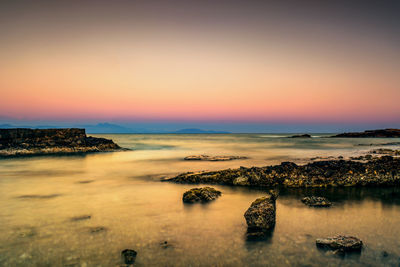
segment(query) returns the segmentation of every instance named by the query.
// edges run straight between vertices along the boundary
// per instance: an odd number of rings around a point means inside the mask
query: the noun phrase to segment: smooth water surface
[[[246,240],[246,225],[243,215],[253,200],[265,194],[263,190],[238,187],[213,186],[223,192],[220,198],[208,204],[182,204],[182,192],[195,186],[160,182],[160,178],[187,171],[214,170],[244,166],[260,166],[277,164],[283,161],[308,162],[311,157],[343,156],[348,157],[364,153],[388,142],[399,142],[399,139],[341,139],[325,138],[319,135],[311,139],[291,139],[281,135],[252,134],[248,135],[100,135],[112,139],[122,146],[135,149],[127,152],[103,153],[74,156],[47,156],[5,159],[0,160],[0,266],[117,266],[121,263],[120,253],[123,249],[130,248],[138,252],[136,266],[375,266],[379,265],[396,266],[400,265],[400,194],[398,188],[336,188],[317,191],[293,190],[282,190],[277,202],[277,222],[274,231],[265,240],[255,241]],[[365,247],[360,254],[351,254],[343,257],[315,248],[315,238],[348,233],[364,240]],[[221,162],[183,161],[183,157],[196,154],[246,156],[250,159]],[[311,194],[325,196],[335,202],[331,208],[323,209],[310,208],[302,204],[300,198]]]

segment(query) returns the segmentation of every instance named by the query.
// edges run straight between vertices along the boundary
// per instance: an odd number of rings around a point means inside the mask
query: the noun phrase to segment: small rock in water
[[[126,249],[121,252],[121,257],[124,263],[127,264],[134,264],[135,260],[136,260],[137,252],[134,250],[130,249]]]
[[[205,187],[201,188],[194,188],[187,191],[183,194],[183,202],[188,203],[192,203],[201,201],[202,202],[208,202],[217,198],[221,195],[221,192],[211,187]]]
[[[362,241],[359,239],[355,237],[351,236],[346,236],[338,235],[334,237],[322,238],[317,239],[316,242],[317,247],[324,248],[328,248],[334,250],[338,250],[342,252],[356,251],[360,251],[363,245]]]
[[[330,207],[332,204],[329,200],[323,197],[320,197],[312,196],[310,197],[304,197],[301,201],[305,204],[309,206],[316,207]]]
[[[168,243],[168,241],[163,241],[165,242],[161,242],[160,245],[162,248],[166,249],[172,247],[172,244]]]
[[[199,155],[192,155],[184,158],[184,160],[194,160],[213,161],[225,161],[241,159],[247,159],[247,157],[237,156],[217,156]]]
[[[94,180],[81,180],[83,181],[78,181],[78,183],[82,184],[86,184],[94,182]]]
[[[382,257],[388,257],[389,255],[387,251],[382,251]]]
[[[276,215],[276,207],[275,203],[277,196],[276,192],[272,192],[272,194],[256,199],[251,205],[244,215],[246,222],[248,226],[248,231],[247,233],[248,237],[258,237],[263,236],[270,230],[272,230],[275,225]]]
[[[91,233],[96,233],[101,232],[106,230],[108,229],[102,226],[98,226],[96,227],[91,227],[90,230]]]
[[[72,217],[71,220],[72,221],[78,221],[91,219],[91,215],[83,215],[81,216]]]

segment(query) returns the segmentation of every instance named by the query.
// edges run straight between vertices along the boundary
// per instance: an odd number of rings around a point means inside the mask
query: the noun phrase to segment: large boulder
[[[187,203],[204,202],[208,202],[214,200],[220,196],[221,192],[211,187],[204,187],[202,188],[193,188],[183,194],[183,202]]]
[[[349,236],[337,235],[337,236],[325,238],[320,238],[316,240],[316,243],[317,247],[324,248],[346,252],[353,251],[360,251],[363,245],[363,242],[359,239],[355,237],[351,236]]]
[[[305,204],[312,207],[330,207],[332,204],[329,200],[323,197],[320,197],[313,196],[309,197],[303,197],[301,201]]]
[[[250,205],[250,206],[244,215],[248,228],[247,234],[249,237],[254,236],[262,236],[274,228],[276,219],[276,203],[277,193],[272,193],[268,195],[257,199]]]

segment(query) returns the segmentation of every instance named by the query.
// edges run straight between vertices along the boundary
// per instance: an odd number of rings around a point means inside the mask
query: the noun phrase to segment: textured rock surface
[[[250,186],[263,187],[269,187],[281,185],[287,187],[316,187],[339,186],[387,186],[400,185],[400,158],[394,158],[390,156],[385,156],[365,162],[361,162],[341,160],[321,161],[314,162],[304,165],[297,165],[291,162],[284,162],[279,165],[263,167],[253,167],[249,168],[241,167],[237,169],[230,169],[218,171],[184,173],[172,178],[168,178],[163,180],[181,183],[196,183],[217,184]]]
[[[84,129],[69,128],[63,129],[33,129],[17,128],[15,129],[0,129],[0,157],[45,154],[95,152],[120,150],[121,148],[111,140],[103,138],[87,137]]]
[[[269,195],[256,199],[250,206],[244,215],[248,227],[247,236],[261,236],[272,229],[275,225],[276,215],[276,203],[275,205],[277,194],[270,194]]]
[[[377,130],[369,130],[362,132],[354,132],[344,133],[333,136],[331,137],[341,137],[370,138],[374,137],[383,138],[396,138],[400,137],[400,129],[381,129]]]
[[[194,188],[187,191],[183,194],[183,202],[187,203],[202,202],[208,202],[214,200],[220,196],[221,192],[211,187],[205,187],[201,188]]]
[[[360,251],[363,245],[362,241],[359,239],[355,237],[351,236],[346,236],[338,235],[334,237],[322,238],[320,238],[316,240],[316,245],[321,248],[328,248],[333,250],[352,251]]]
[[[184,160],[195,160],[212,161],[226,161],[240,159],[246,159],[246,157],[236,156],[217,156],[199,155],[192,155],[184,158]]]
[[[332,203],[327,199],[323,197],[320,197],[312,196],[310,197],[303,197],[301,201],[305,204],[312,207],[328,207],[332,205]]]

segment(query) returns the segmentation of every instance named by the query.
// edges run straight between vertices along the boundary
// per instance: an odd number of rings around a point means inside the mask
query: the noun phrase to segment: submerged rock
[[[269,194],[269,195],[256,199],[250,206],[244,215],[248,227],[247,236],[250,237],[256,237],[265,235],[268,231],[272,230],[275,225],[276,215],[276,203],[275,205],[277,195],[273,194]]]
[[[89,230],[91,233],[97,233],[102,232],[107,230],[107,228],[102,226],[97,226],[95,227],[90,227]]]
[[[196,173],[190,172],[181,174],[172,178],[164,179],[164,181],[171,181],[179,183],[191,183],[235,185],[262,187],[272,187],[276,186],[295,187],[317,187],[340,186],[393,186],[400,185],[400,158],[396,158],[389,156],[383,156],[378,158],[374,158],[366,162],[343,160],[336,160],[318,161],[302,165],[298,165],[292,162],[284,162],[279,165],[262,167],[250,167],[252,168],[241,167],[237,169],[229,169],[217,171],[197,172]]]
[[[303,134],[301,135],[295,135],[289,137],[291,138],[312,138],[312,136],[308,134]]]
[[[208,202],[214,200],[220,196],[221,192],[211,187],[205,187],[201,188],[194,188],[187,191],[183,194],[183,202],[187,203],[202,202]]]
[[[247,159],[247,157],[237,156],[217,156],[199,155],[192,155],[184,158],[184,160],[194,160],[213,161],[225,161],[241,159]]]
[[[312,196],[310,197],[303,197],[301,201],[305,204],[309,206],[316,207],[330,207],[332,204],[329,200],[323,197],[320,197]]]
[[[79,221],[91,219],[91,215],[82,215],[80,216],[73,217],[72,216],[71,221]]]
[[[126,249],[122,251],[121,254],[122,261],[126,264],[134,264],[136,259],[137,253],[135,250],[130,249]]]
[[[32,155],[55,154],[82,153],[90,152],[111,151],[122,150],[122,148],[109,139],[86,136],[85,129],[70,128],[60,129],[39,129],[15,128],[13,129],[0,129],[0,157],[23,156]]]
[[[353,251],[360,251],[363,245],[363,242],[359,239],[355,237],[351,236],[347,236],[337,235],[337,236],[325,238],[320,238],[316,240],[316,246],[322,248],[326,248],[334,250],[338,250],[346,252]]]

